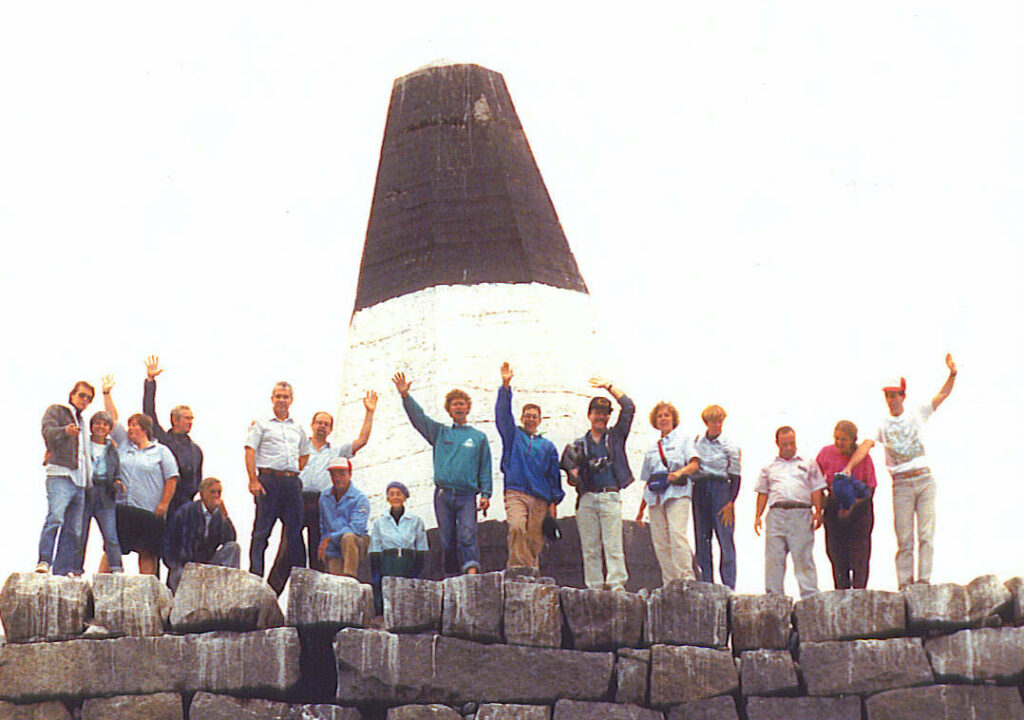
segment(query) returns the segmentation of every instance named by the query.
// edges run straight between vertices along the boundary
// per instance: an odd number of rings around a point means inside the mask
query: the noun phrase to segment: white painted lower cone
[[[473,403],[469,423],[485,432],[491,441],[494,499],[488,518],[504,519],[503,477],[500,471],[501,443],[494,421],[494,408],[503,360],[513,366],[513,412],[518,420],[524,402],[540,404],[544,416],[540,431],[561,449],[588,428],[586,414],[589,398],[605,391],[590,389],[588,378],[601,375],[628,389],[617,360],[620,350],[598,321],[590,295],[540,284],[493,284],[437,286],[381,302],[355,313],[351,322],[335,436],[346,439],[356,436],[363,416],[362,394],[372,388],[381,395],[369,444],[355,457],[353,482],[370,497],[372,519],[387,511],[383,493],[388,482],[399,479],[411,489],[407,509],[421,517],[429,528],[435,526],[431,448],[409,423],[391,379],[395,371],[403,371],[412,382],[411,393],[427,414],[439,422],[451,422],[443,406],[445,393],[457,386],[470,394]],[[639,473],[643,441],[630,437],[630,463],[635,475]],[[559,515],[574,515],[575,491],[564,483],[567,495],[559,509]],[[647,410],[638,407],[633,427],[642,434],[647,421]],[[626,492],[627,497],[640,496],[639,481]],[[635,509],[638,498],[623,504]]]

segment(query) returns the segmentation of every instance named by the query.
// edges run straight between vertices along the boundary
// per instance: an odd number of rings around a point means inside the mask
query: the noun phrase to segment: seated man
[[[332,490],[322,492],[319,500],[321,540],[317,555],[325,562],[328,573],[356,578],[360,562],[366,553],[369,542],[368,523],[370,504],[366,496],[351,484],[352,467],[350,459],[341,457],[332,459],[327,467],[332,483]]]
[[[185,563],[192,562],[236,568],[240,568],[240,547],[236,541],[236,533],[228,514],[222,498],[222,484],[217,478],[207,477],[199,484],[200,499],[187,503],[178,509],[169,521],[164,538],[163,558],[169,569],[168,584],[172,591],[176,591]]]

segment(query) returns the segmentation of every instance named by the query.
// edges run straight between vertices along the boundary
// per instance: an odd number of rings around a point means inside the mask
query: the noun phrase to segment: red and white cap
[[[883,392],[888,391],[896,391],[905,393],[906,389],[906,381],[904,377],[898,377],[898,379],[894,377],[887,378],[883,388]]]
[[[350,459],[342,457],[336,457],[330,461],[327,466],[327,470],[329,471],[333,469],[346,469],[352,472],[352,465]]]

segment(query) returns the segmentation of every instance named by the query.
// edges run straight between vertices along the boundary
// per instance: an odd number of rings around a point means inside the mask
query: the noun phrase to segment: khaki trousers
[[[342,575],[355,578],[361,561],[365,556],[369,543],[369,537],[346,533],[341,538],[341,544],[342,557],[326,557],[327,572],[334,575]]]
[[[691,501],[689,497],[664,499],[656,505],[649,505],[651,538],[657,560],[661,568],[663,585],[679,579],[694,580],[692,552],[687,538]]]
[[[539,556],[544,546],[543,529],[543,520],[548,511],[548,502],[544,500],[514,489],[507,489],[504,493],[504,498],[508,529],[507,541],[508,549],[508,558],[507,567],[539,567]]]
[[[914,529],[916,517],[918,548],[918,569],[917,580],[925,582],[930,581],[933,561],[935,517],[936,482],[929,472],[915,477],[903,479],[893,478],[893,503],[894,525],[898,546],[895,558],[898,586],[901,590],[914,581]]]
[[[586,492],[580,498],[576,512],[577,526],[579,532],[583,559],[584,578],[587,588],[598,589],[607,585],[609,589],[624,590],[628,576],[622,542],[622,520],[620,492],[604,492],[600,493]],[[607,576],[602,570],[602,555],[607,572]]]

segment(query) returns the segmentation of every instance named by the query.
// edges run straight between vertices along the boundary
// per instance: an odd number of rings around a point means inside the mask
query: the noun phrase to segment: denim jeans
[[[110,569],[114,571],[122,570],[122,553],[117,533],[115,505],[114,498],[107,493],[105,489],[96,487],[90,487],[85,490],[85,498],[81,540],[77,557],[76,571],[84,574],[84,561],[90,528],[91,520],[95,518],[100,529],[104,545],[104,549]]]
[[[276,521],[280,519],[283,525],[283,536],[288,544],[289,567],[304,567],[306,551],[301,532],[303,524],[303,506],[301,494],[301,480],[297,477],[286,477],[260,472],[258,478],[266,493],[256,498],[256,513],[253,527],[250,551],[250,573],[263,577],[264,569],[264,557],[270,535]]]
[[[443,556],[445,573],[450,576],[465,571],[471,567],[480,568],[477,540],[476,493],[452,490],[435,487],[434,502],[435,516],[437,521]]]
[[[82,531],[85,491],[84,487],[79,487],[67,476],[48,476],[46,480],[48,511],[42,530],[39,543],[38,562],[52,563],[52,572],[57,575],[63,575],[76,570],[77,558]],[[60,541],[54,558],[54,547],[58,531],[60,529]]]
[[[731,499],[731,483],[725,480],[700,478],[694,482],[692,505],[694,521],[696,555],[702,581],[713,582],[714,575],[713,571],[711,538],[713,533],[717,536],[720,550],[720,559],[719,570],[722,583],[735,590],[736,581],[736,567],[735,548],[733,538],[734,525],[728,526],[723,524],[718,513]]]
[[[236,541],[228,541],[219,547],[214,554],[205,564],[239,569],[241,549]],[[185,566],[177,565],[169,565],[167,581],[168,586],[174,594],[180,582]]]

